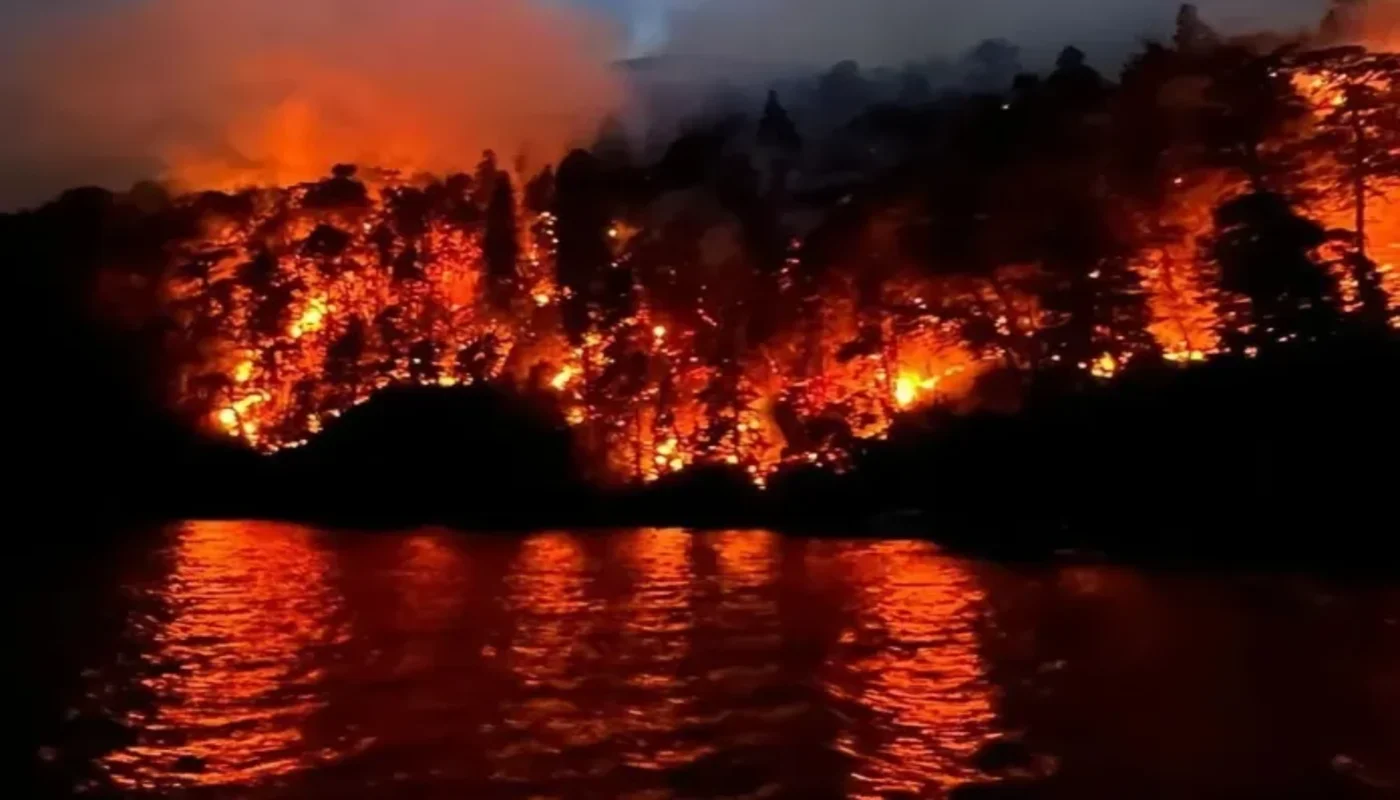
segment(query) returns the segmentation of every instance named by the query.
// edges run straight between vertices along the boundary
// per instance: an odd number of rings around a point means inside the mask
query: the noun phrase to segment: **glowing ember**
[[[250,380],[253,374],[254,365],[253,362],[244,360],[238,363],[233,372],[233,380],[237,383],[241,384],[246,383]]]
[[[321,330],[324,326],[327,309],[326,298],[317,296],[310,301],[296,322],[291,325],[288,333],[294,338],[299,338],[303,335]]]
[[[902,374],[896,380],[894,386],[894,398],[897,405],[902,409],[911,408],[922,395],[933,392],[937,388],[939,381],[938,377],[922,379],[914,375]]]
[[[916,398],[918,391],[916,383],[910,378],[902,376],[896,380],[895,397],[896,401],[901,408],[906,408],[911,405]]]
[[[558,372],[551,380],[550,384],[556,390],[561,391],[566,388],[574,376],[573,368],[565,367]]]
[[[238,412],[231,408],[224,408],[219,411],[217,416],[219,424],[232,432],[236,433],[238,426]]]
[[[1091,372],[1095,377],[1104,378],[1112,378],[1118,371],[1120,366],[1118,361],[1109,353],[1103,353],[1091,366]]]

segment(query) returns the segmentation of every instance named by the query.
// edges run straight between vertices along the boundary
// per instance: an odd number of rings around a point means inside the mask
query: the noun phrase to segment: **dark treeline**
[[[595,144],[536,174],[510,173],[489,153],[475,172],[391,193],[381,225],[366,224],[367,188],[352,166],[297,190],[297,208],[264,219],[254,215],[258,192],[173,197],[152,184],[121,194],[80,188],[37,210],[0,218],[0,250],[23,268],[27,323],[18,372],[27,377],[16,422],[31,480],[94,499],[91,506],[149,513],[319,515],[328,509],[468,524],[551,522],[855,522],[895,511],[926,525],[1023,531],[1050,524],[1087,533],[1063,541],[1100,546],[1105,522],[1178,528],[1204,516],[1237,529],[1291,497],[1309,508],[1376,508],[1370,455],[1393,465],[1393,423],[1378,376],[1394,368],[1394,303],[1385,282],[1400,164],[1400,56],[1346,45],[1352,3],[1341,4],[1309,39],[1221,38],[1187,5],[1171,42],[1147,42],[1116,77],[1100,74],[1083,51],[1067,46],[1048,75],[1022,72],[1014,45],[990,40],[971,51],[954,90],[916,69],[872,73],[846,61],[810,81],[777,85],[751,113],[701,116],[663,144],[635,143],[616,121],[604,125]],[[695,436],[697,453],[737,453],[636,489],[597,492],[560,460],[560,442],[596,437],[588,423],[566,434],[542,369],[506,394],[542,408],[531,424],[487,389],[450,402],[411,392],[371,403],[302,451],[265,459],[192,433],[190,420],[165,415],[172,372],[207,355],[223,321],[202,310],[253,296],[252,340],[270,343],[253,369],[274,372],[294,346],[285,331],[307,287],[287,266],[293,254],[328,281],[344,270],[341,256],[363,246],[396,287],[422,284],[432,261],[426,232],[436,223],[479,236],[486,303],[501,318],[532,306],[525,235],[547,211],[557,243],[544,264],[559,295],[548,320],[575,349],[602,338],[598,363],[583,358],[581,400],[590,420],[620,418],[637,396],[655,403],[652,431],[667,430],[675,352],[647,352],[643,310],[684,332],[693,358],[710,370],[700,397],[708,427]],[[406,303],[336,329],[321,371],[329,390],[304,381],[292,387],[299,418],[330,406],[339,374],[363,380],[401,367],[411,384],[443,378],[441,346],[411,336]],[[979,363],[966,388],[904,415],[883,438],[857,436],[863,418],[905,411],[896,382],[903,342],[932,331],[950,336]],[[748,366],[762,355],[790,381],[769,412],[789,455],[838,453],[845,472],[781,466],[764,493],[752,486],[740,411],[758,402]],[[211,219],[262,220],[232,277],[217,279],[205,251],[189,254]],[[832,390],[861,358],[879,364],[876,411],[858,409],[859,392]],[[475,339],[451,355],[461,376],[497,376],[492,349]],[[455,401],[488,431],[459,432],[439,443],[413,416],[445,421]],[[210,371],[194,395],[207,416],[237,382]],[[199,303],[170,312],[172,262]],[[291,213],[324,215],[303,239],[282,241]],[[508,470],[482,468],[514,442]],[[358,480],[355,465],[373,465],[382,479]]]

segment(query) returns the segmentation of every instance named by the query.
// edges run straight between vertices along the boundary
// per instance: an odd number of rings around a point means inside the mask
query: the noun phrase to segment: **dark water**
[[[1382,797],[1400,770],[1400,589],[1382,584],[1343,585],[1312,577],[1156,573],[1116,567],[990,565],[947,557],[923,542],[789,539],[763,530],[705,533],[647,530],[492,538],[429,530],[395,535],[338,533],[273,523],[190,523],[141,541],[74,587],[52,640],[70,642],[50,679],[62,698],[35,758],[47,788],[91,794],[314,798],[667,797],[938,797],[967,783],[1033,778],[1040,797]],[[987,747],[1000,737],[1023,744]]]

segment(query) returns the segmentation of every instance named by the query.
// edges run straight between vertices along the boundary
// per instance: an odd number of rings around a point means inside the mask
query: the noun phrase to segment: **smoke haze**
[[[0,97],[11,119],[0,152],[0,209],[35,204],[72,185],[94,183],[120,188],[157,175],[184,186],[224,188],[245,184],[302,180],[326,174],[331,164],[344,161],[403,169],[442,171],[474,165],[484,147],[496,148],[507,162],[521,154],[538,162],[556,158],[565,147],[593,135],[602,116],[621,101],[621,91],[608,65],[616,49],[609,24],[582,9],[528,0],[413,0],[409,3],[354,0],[130,0],[69,5],[68,12],[23,18],[10,8],[11,43],[0,50]]]
[[[1048,61],[1063,45],[1074,44],[1091,53],[1127,51],[1143,36],[1169,36],[1181,0],[952,0],[662,0],[672,4],[666,50],[680,55],[789,64],[827,65],[846,57],[870,64],[893,64],[934,55],[953,56],[985,38],[1007,38],[1022,46],[1030,57]],[[1328,0],[1194,0],[1206,21],[1225,33],[1296,29],[1315,25],[1325,12]]]
[[[1367,8],[1367,12],[1363,20],[1363,34],[1368,44],[1391,50],[1400,49],[1400,0],[1374,0]]]
[[[67,186],[95,183],[123,189],[135,180],[158,176],[187,186],[219,188],[317,177],[339,160],[432,172],[468,167],[490,146],[507,162],[524,152],[536,166],[594,135],[601,118],[624,102],[622,83],[609,65],[617,57],[646,51],[701,61],[819,67],[850,57],[868,66],[958,54],[982,39],[1003,36],[1023,46],[1027,66],[1042,66],[1064,44],[1076,44],[1103,66],[1131,50],[1140,36],[1168,36],[1179,0],[631,0],[73,0],[28,8],[0,0],[0,97],[10,125],[0,145],[0,210],[41,202]],[[1315,26],[1328,0],[1196,0],[1206,20],[1225,33]]]

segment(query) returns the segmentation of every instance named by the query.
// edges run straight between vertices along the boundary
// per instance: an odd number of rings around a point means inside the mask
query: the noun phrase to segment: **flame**
[[[1400,272],[1396,266],[1400,261],[1400,179],[1377,178],[1369,182],[1365,218],[1367,255],[1375,262],[1382,289],[1388,297],[1392,326],[1400,329]],[[1356,225],[1356,210],[1351,192],[1329,191],[1328,184],[1339,174],[1345,174],[1348,169],[1333,153],[1308,165],[1303,180],[1309,200],[1306,211],[1326,228],[1332,230],[1353,230]],[[1298,72],[1293,79],[1294,88],[1312,106],[1314,121],[1330,114],[1349,114],[1355,112],[1336,112],[1347,105],[1347,77],[1324,69]],[[1331,245],[1324,254],[1336,264],[1333,269],[1344,311],[1353,312],[1361,307],[1356,277],[1341,265],[1337,246]],[[1369,29],[1374,43],[1377,32],[1387,29],[1400,37],[1400,11],[1394,11],[1387,24],[1378,13]],[[1368,74],[1364,86],[1383,95],[1400,79],[1396,76]],[[1399,37],[1391,45],[1400,49]]]
[[[896,404],[903,410],[912,407],[921,396],[933,392],[937,387],[940,379],[936,377],[928,378],[921,378],[916,375],[907,374],[902,374],[896,379],[894,389],[894,396]]]
[[[538,366],[548,369],[542,383],[559,395],[563,412],[610,476],[646,481],[705,462],[739,467],[760,485],[783,462],[815,463],[842,469],[851,440],[882,437],[897,413],[969,391],[975,375],[1000,357],[968,347],[924,299],[938,292],[923,279],[892,284],[889,302],[919,310],[895,332],[893,320],[870,319],[856,302],[856,285],[848,274],[825,288],[820,332],[799,325],[779,331],[761,346],[726,355],[713,344],[717,327],[736,324],[740,284],[700,284],[668,300],[659,287],[638,286],[642,299],[634,314],[610,326],[591,326],[575,344],[565,336],[560,320],[573,290],[556,284],[556,218],[547,211],[527,220],[520,233],[522,258],[504,306],[485,276],[481,223],[430,213],[416,233],[398,231],[397,202],[423,185],[383,174],[362,184],[345,178],[243,193],[252,210],[243,218],[205,212],[203,232],[178,246],[168,283],[170,317],[186,321],[192,351],[212,355],[186,364],[182,387],[223,381],[210,410],[214,428],[266,451],[299,446],[341,412],[393,384],[453,386],[484,380],[527,385]],[[618,354],[630,350],[647,365],[637,385],[613,386]],[[883,327],[889,344],[850,359],[841,352],[875,325]],[[620,264],[638,229],[618,222],[612,247]],[[317,193],[347,191],[365,201],[326,206]],[[183,263],[206,263],[208,278],[188,278]],[[834,436],[822,428],[839,415],[848,432]]]
[[[239,425],[239,420],[237,411],[232,408],[224,408],[219,411],[217,416],[219,423],[231,432],[236,433]]]
[[[568,367],[564,367],[552,378],[550,383],[553,388],[558,391],[563,391],[574,377],[574,372],[572,368]]]
[[[323,328],[327,310],[326,297],[318,296],[310,301],[300,316],[289,328],[288,334],[294,339],[299,338],[305,334],[318,331]]]
[[[651,237],[636,220],[615,221],[599,231],[612,259],[602,270],[629,270],[626,309],[585,308],[585,330],[566,331],[565,319],[591,288],[559,281],[557,217],[517,210],[520,259],[512,276],[488,276],[482,220],[486,199],[441,180],[378,172],[362,181],[345,177],[241,193],[233,211],[201,207],[209,198],[195,195],[176,199],[200,210],[201,232],[173,246],[165,293],[183,361],[177,401],[195,405],[210,427],[265,451],[301,445],[339,414],[392,384],[463,385],[479,382],[551,389],[582,448],[604,477],[644,482],[700,464],[730,464],[761,485],[784,463],[844,469],[857,441],[885,437],[898,416],[938,403],[965,405],[980,374],[999,365],[1034,368],[1062,358],[1044,351],[1041,340],[1047,313],[1034,293],[1005,287],[1034,284],[1036,265],[1005,265],[994,278],[932,277],[920,270],[891,268],[874,292],[859,275],[875,267],[857,258],[815,277],[803,265],[797,241],[775,276],[732,265],[687,264],[685,270],[647,257]],[[1145,243],[1131,260],[1148,300],[1147,329],[1169,361],[1184,364],[1206,360],[1224,349],[1222,333],[1248,322],[1234,315],[1201,244],[1213,228],[1213,210],[1243,187],[1223,169],[1200,167],[1171,175],[1165,202],[1133,221]],[[1368,243],[1393,306],[1400,301],[1400,185],[1385,185],[1369,208]],[[1136,354],[1128,331],[1104,329],[1102,350],[1075,366],[1105,381],[1119,375]],[[1300,78],[1299,88],[1318,114],[1327,114],[1339,93],[1331,76],[1320,72]],[[1330,227],[1347,228],[1351,208],[1323,191],[1306,212]],[[754,317],[780,307],[782,323],[761,338],[749,338]],[[979,321],[988,341],[970,342],[958,319]]]
[[[183,387],[206,383],[212,372],[224,381],[209,410],[214,428],[266,451],[299,446],[341,412],[393,384],[453,386],[483,381],[527,385],[537,367],[546,367],[544,384],[558,394],[564,416],[608,476],[646,481],[699,464],[725,464],[744,470],[759,486],[785,462],[844,469],[853,441],[884,437],[898,414],[967,396],[978,374],[1009,357],[1006,345],[972,347],[938,308],[950,291],[984,305],[1001,342],[1034,341],[1038,316],[1034,298],[1001,298],[984,288],[952,286],[927,278],[895,278],[885,287],[884,307],[908,309],[897,319],[862,306],[853,274],[837,272],[827,277],[816,314],[745,350],[729,353],[714,349],[715,330],[734,325],[735,297],[708,283],[667,299],[662,287],[636,286],[641,301],[633,314],[609,326],[593,326],[573,344],[560,324],[571,290],[556,285],[556,220],[548,212],[529,219],[521,233],[521,263],[510,284],[518,300],[501,307],[485,282],[481,228],[444,216],[428,216],[422,232],[412,236],[394,230],[395,202],[415,185],[388,179],[365,185],[369,203],[359,207],[314,207],[308,202],[324,183],[251,192],[253,214],[242,220],[210,215],[202,235],[177,247],[179,259],[209,263],[210,281],[189,279],[172,266],[169,314],[189,322],[190,352],[239,355],[186,363]],[[1177,246],[1146,253],[1140,266],[1155,317],[1150,329],[1173,362],[1201,361],[1218,351],[1222,319],[1209,297],[1210,272],[1190,257],[1196,243],[1187,237]],[[1190,231],[1207,223],[1210,197],[1227,185],[1193,177],[1179,187],[1183,199],[1174,212]],[[1133,352],[1114,350],[1079,366],[1105,380],[1118,374]],[[307,245],[329,227],[344,247],[330,256]],[[645,366],[627,383],[616,383],[621,353]],[[1374,229],[1397,241],[1395,213],[1388,213]],[[1394,287],[1396,246],[1381,269]],[[625,245],[614,244],[618,261],[630,257]],[[254,266],[267,272],[249,285]],[[726,292],[746,291],[737,280]],[[283,226],[270,240],[265,231]]]
[[[1111,378],[1118,372],[1120,365],[1117,359],[1110,353],[1104,353],[1094,361],[1091,368],[1091,372],[1095,377],[1106,378]]]
[[[253,361],[248,360],[243,360],[238,363],[234,369],[232,376],[235,382],[241,384],[246,383],[252,378],[254,367]]]

